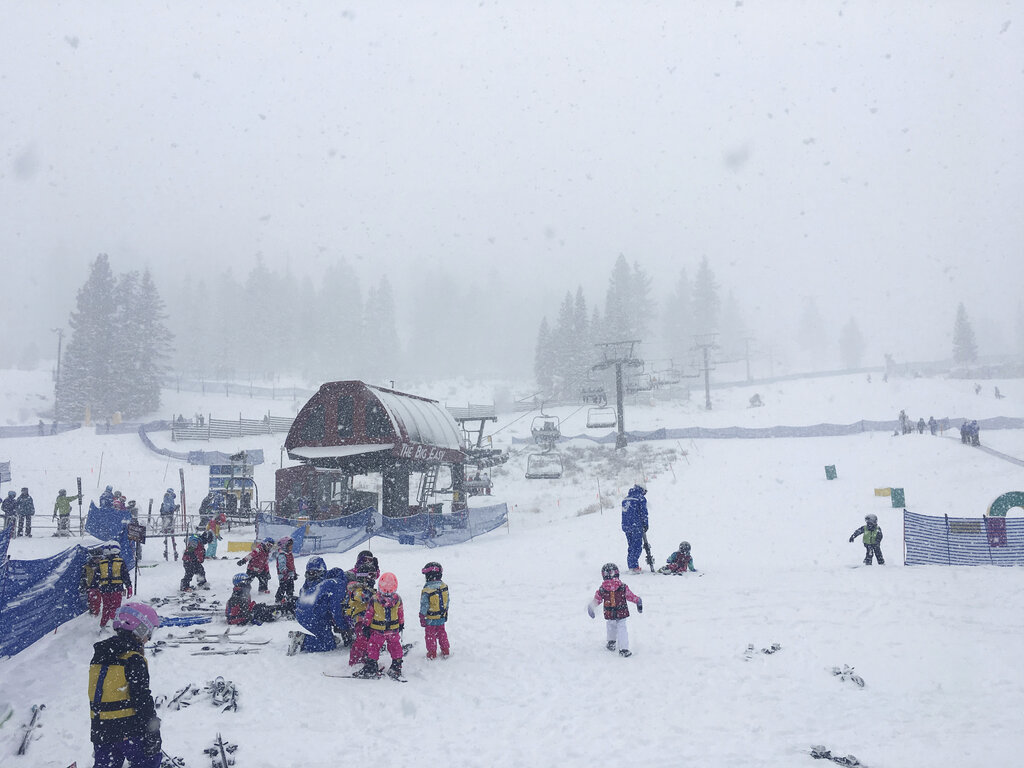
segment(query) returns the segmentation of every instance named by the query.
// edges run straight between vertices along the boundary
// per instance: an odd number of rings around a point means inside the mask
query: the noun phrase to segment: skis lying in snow
[[[38,738],[36,735],[36,730],[41,728],[41,724],[39,721],[41,712],[46,708],[45,704],[32,705],[31,711],[32,713],[28,723],[22,726],[23,732],[22,737],[17,752],[18,755],[26,755],[29,744],[33,739],[33,737]]]
[[[860,762],[855,756],[851,755],[842,756],[832,755],[830,751],[822,745],[813,745],[810,750],[811,756],[815,759],[826,759],[843,766],[854,768],[868,768],[865,764]]]
[[[236,763],[233,754],[237,748],[237,744],[231,744],[224,741],[219,732],[212,746],[204,750],[204,754],[210,755],[212,762],[211,764],[212,768],[228,768]]]
[[[187,768],[183,758],[169,755],[165,750],[162,750],[162,760],[159,768]]]
[[[202,650],[193,652],[189,655],[242,655],[260,652],[261,648],[243,647],[245,646],[234,649],[228,649],[218,650],[211,647],[205,647]]]
[[[853,667],[844,664],[841,670],[838,666],[836,666],[831,668],[831,673],[835,676],[839,677],[842,681],[848,680],[854,683],[859,687],[863,688],[865,685],[863,678],[856,674]],[[859,763],[854,764],[859,766]]]
[[[327,677],[332,678],[357,679],[366,680],[374,680],[386,677],[396,682],[404,683],[409,682],[407,678],[399,676],[394,676],[387,673],[386,670],[381,670],[371,677],[360,675],[356,673],[350,673],[346,674],[340,673],[331,673],[324,671],[322,674]]]

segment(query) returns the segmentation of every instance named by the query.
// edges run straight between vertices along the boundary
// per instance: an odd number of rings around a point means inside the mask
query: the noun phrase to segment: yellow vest
[[[111,720],[127,718],[137,714],[131,699],[124,664],[105,664],[93,663],[89,669],[89,687],[91,718],[102,720]],[[118,657],[123,662],[133,655],[143,656],[137,651],[130,651]]]
[[[124,583],[122,572],[125,563],[119,556],[112,559],[105,559],[101,560],[98,566],[100,586],[108,586],[120,585]]]
[[[397,631],[399,628],[399,612],[402,605],[400,597],[393,606],[387,607],[382,604],[379,600],[374,600],[371,604],[372,612],[372,617],[369,625],[371,629],[378,631]]]

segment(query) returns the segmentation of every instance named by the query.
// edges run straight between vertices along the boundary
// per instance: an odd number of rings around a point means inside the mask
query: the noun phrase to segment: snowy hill
[[[582,440],[560,444],[568,471],[561,480],[524,480],[527,437],[532,414],[502,413],[495,428],[494,445],[513,450],[511,462],[494,472],[495,499],[509,504],[509,526],[458,546],[426,550],[374,539],[369,543],[384,569],[395,572],[408,613],[414,613],[426,560],[439,559],[451,590],[451,660],[424,660],[422,631],[411,618],[404,639],[417,642],[405,665],[409,684],[325,678],[321,671],[347,671],[347,653],[285,656],[289,621],[249,629],[248,635],[271,641],[253,656],[192,656],[185,644],[149,658],[155,695],[224,676],[240,689],[239,711],[222,713],[204,701],[162,715],[165,750],[194,767],[210,764],[203,752],[218,732],[238,746],[236,768],[294,765],[323,768],[353,761],[413,765],[584,767],[621,764],[773,767],[815,765],[807,750],[818,743],[873,767],[1014,765],[1024,745],[1016,714],[1024,708],[1024,682],[1016,663],[1023,646],[1024,568],[902,566],[902,514],[873,489],[902,486],[908,508],[929,515],[980,516],[995,496],[1024,488],[1024,469],[961,444],[958,437],[872,432],[847,437],[668,441],[633,444],[623,452]],[[969,381],[906,379],[870,383],[860,375],[715,390],[711,412],[703,408],[703,391],[681,404],[643,403],[627,410],[628,428],[802,425],[893,419],[902,407],[914,418],[1021,416],[1024,381],[988,382],[979,396]],[[1,697],[15,705],[15,716],[0,729],[0,764],[60,767],[91,764],[85,678],[97,621],[83,615],[0,665]],[[147,451],[136,435],[106,436],[84,429],[56,437],[1,440],[0,460],[12,460],[15,487],[30,486],[44,525],[56,490],[82,475],[89,495],[109,482],[144,504],[174,482],[179,465]],[[625,540],[619,528],[618,501],[633,482],[646,482],[651,513],[650,540],[659,566],[682,538],[692,542],[697,573],[675,578],[646,573],[624,579],[644,601],[645,613],[629,618],[632,658],[607,653],[603,620],[589,620],[583,607],[599,584],[601,564],[612,560],[625,570]],[[166,393],[164,414],[287,415],[302,403]],[[162,544],[146,546],[139,594],[144,598],[175,593],[182,566],[162,560]],[[282,436],[187,445],[228,451],[263,447],[268,461],[256,470],[262,496],[270,497]],[[884,532],[885,567],[858,568],[864,548],[846,540],[868,512],[877,513]],[[41,736],[25,759],[13,757],[20,722],[32,703],[46,703]],[[52,555],[64,545],[46,535],[11,543],[16,560]],[[1024,432],[982,432],[982,443],[1024,459]],[[227,599],[234,560],[207,563],[213,598]],[[1,373],[0,402],[32,402],[24,378]],[[585,434],[585,408],[556,408],[564,434]],[[429,394],[457,405],[487,397],[444,384]],[[206,468],[186,467],[186,482],[197,503]],[[846,663],[867,681],[862,689],[829,673]],[[355,552],[326,556],[328,566],[352,567]],[[0,423],[35,423],[4,410]],[[746,407],[756,391],[766,403],[762,409]],[[232,532],[230,539],[251,540],[252,529]],[[825,480],[825,464],[837,466],[837,480]],[[779,653],[759,653],[777,641]],[[992,398],[993,383],[1007,398]]]

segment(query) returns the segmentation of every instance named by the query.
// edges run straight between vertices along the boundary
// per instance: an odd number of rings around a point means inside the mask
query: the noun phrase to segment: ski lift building
[[[352,475],[380,473],[382,477],[381,513],[387,516],[399,517],[418,511],[409,506],[409,481],[412,472],[435,472],[439,465],[448,465],[452,473],[452,511],[465,509],[465,453],[462,446],[462,430],[444,406],[431,399],[370,385],[358,380],[324,383],[297,414],[284,446],[289,458],[301,462],[301,466],[277,471],[276,498],[279,506],[297,498],[304,499],[313,516],[332,516],[322,511],[337,503],[338,494],[350,496]]]

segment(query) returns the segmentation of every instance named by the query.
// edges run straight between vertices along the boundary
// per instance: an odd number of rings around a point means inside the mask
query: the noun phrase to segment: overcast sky
[[[69,296],[46,294],[54,267],[77,287],[96,253],[108,252],[115,270],[148,265],[158,274],[207,273],[229,264],[244,273],[257,253],[273,268],[318,275],[331,260],[344,255],[370,283],[375,269],[391,271],[400,290],[415,260],[470,278],[493,269],[504,275],[510,290],[550,296],[552,316],[562,293],[578,284],[601,302],[614,258],[621,252],[656,276],[659,298],[684,266],[692,275],[702,255],[748,310],[751,325],[795,325],[801,296],[814,294],[835,335],[851,315],[890,352],[925,359],[947,354],[957,301],[965,301],[984,345],[988,327],[1003,326],[1008,345],[1024,276],[1024,2],[986,0],[642,2],[414,2],[57,2],[0,0],[0,257],[5,284],[0,317],[14,329],[16,313],[38,325],[66,323]]]

